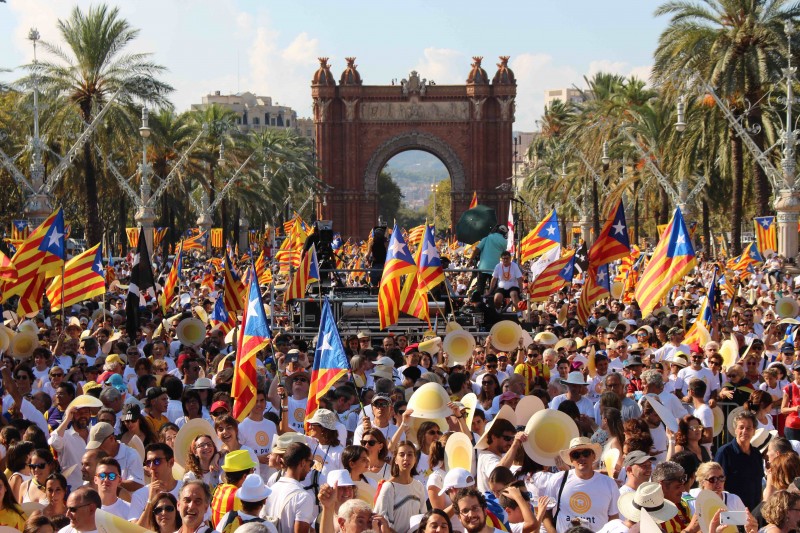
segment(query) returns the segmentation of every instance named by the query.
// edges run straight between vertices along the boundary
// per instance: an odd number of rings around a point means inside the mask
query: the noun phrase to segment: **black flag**
[[[149,293],[151,298],[155,298],[155,286],[150,258],[143,228],[140,228],[137,249],[133,259],[129,286],[126,303],[126,324],[129,338],[131,343],[135,343],[136,333],[139,327],[139,308],[147,303],[145,296]]]
[[[575,253],[575,262],[574,267],[578,272],[583,273],[588,271],[589,265],[588,252],[587,247],[585,241],[578,248]]]

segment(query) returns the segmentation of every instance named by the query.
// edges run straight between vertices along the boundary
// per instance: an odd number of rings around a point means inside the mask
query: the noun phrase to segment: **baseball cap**
[[[227,412],[230,412],[230,409],[228,405],[225,401],[219,400],[212,404],[209,412],[212,414],[216,412],[219,409],[223,409]]]
[[[371,404],[374,404],[379,401],[383,401],[387,402],[391,404],[391,400],[390,396],[383,394],[375,394],[371,400]]]
[[[105,422],[99,422],[92,427],[89,433],[89,439],[86,445],[86,450],[91,450],[99,448],[106,439],[114,434],[114,427]]]
[[[462,468],[454,468],[449,470],[445,476],[443,481],[442,488],[439,493],[440,496],[445,494],[450,488],[467,488],[475,485],[475,479],[470,472]]]
[[[648,461],[655,461],[656,458],[640,450],[634,450],[625,455],[623,463],[623,469],[637,464],[642,464]]]
[[[166,390],[160,387],[149,387],[146,392],[146,400],[153,400],[164,394],[166,394]]]

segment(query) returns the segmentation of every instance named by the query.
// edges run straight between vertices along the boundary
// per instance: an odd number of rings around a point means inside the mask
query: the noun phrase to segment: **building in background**
[[[559,100],[565,103],[571,103],[576,104],[581,103],[586,100],[587,97],[591,96],[591,91],[586,90],[582,91],[574,87],[570,87],[566,88],[554,89],[547,90],[543,93],[545,97],[544,102],[546,108],[555,100]]]
[[[298,119],[297,114],[291,107],[274,104],[272,98],[267,96],[258,96],[250,92],[241,93],[230,95],[222,95],[220,91],[202,97],[202,104],[192,104],[192,110],[199,110],[213,104],[229,109],[237,113],[236,123],[241,132],[260,131],[267,128],[292,130],[305,137],[313,137],[313,120],[309,118],[302,118]]]

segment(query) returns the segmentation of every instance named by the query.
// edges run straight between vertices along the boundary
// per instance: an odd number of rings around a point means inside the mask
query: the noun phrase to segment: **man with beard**
[[[67,409],[62,422],[49,437],[48,444],[56,451],[62,469],[79,464],[86,449],[89,438],[89,425],[92,412],[88,406],[73,406]],[[82,483],[81,470],[75,467],[67,479],[67,483],[73,487],[79,487]]]
[[[476,489],[472,488],[467,488],[458,492],[453,503],[454,509],[457,513],[460,519],[466,533],[500,533],[502,531],[487,524],[487,505],[484,495]]]

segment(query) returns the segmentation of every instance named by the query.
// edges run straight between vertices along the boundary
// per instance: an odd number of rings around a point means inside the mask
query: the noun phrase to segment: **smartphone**
[[[747,519],[747,515],[746,511],[724,511],[720,513],[720,524],[724,525],[745,526]]]
[[[298,354],[287,354],[285,358],[285,362],[288,363],[294,362],[298,362]]]

